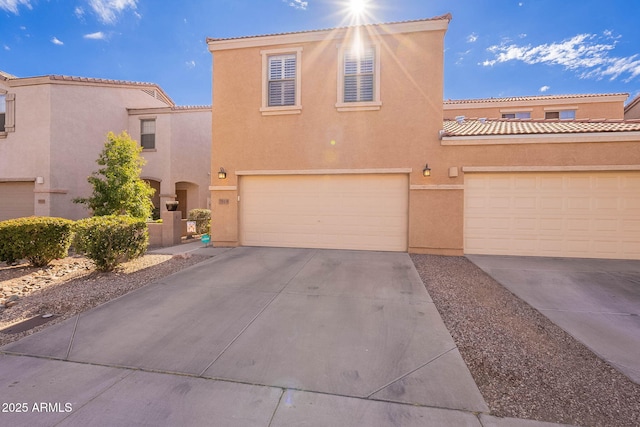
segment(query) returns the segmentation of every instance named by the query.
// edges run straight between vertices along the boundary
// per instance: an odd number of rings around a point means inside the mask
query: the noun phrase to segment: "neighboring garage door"
[[[465,176],[465,253],[598,258],[625,259],[640,259],[640,172],[547,172],[543,173],[471,173]]]
[[[241,244],[248,246],[266,246],[398,251],[407,251],[408,215],[408,175],[366,174],[342,175],[304,175],[242,176],[240,182],[240,222]]]
[[[34,182],[0,182],[0,221],[9,219],[34,215]]]

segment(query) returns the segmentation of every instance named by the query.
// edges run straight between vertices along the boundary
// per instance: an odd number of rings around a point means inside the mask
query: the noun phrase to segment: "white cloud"
[[[482,66],[493,66],[497,64],[512,61],[520,61],[530,65],[535,64],[560,65],[569,70],[576,71],[580,78],[593,78],[600,79],[608,76],[612,81],[624,74],[629,74],[627,81],[640,75],[640,60],[637,55],[626,57],[614,57],[610,55],[615,48],[619,37],[614,37],[611,31],[606,31],[603,35],[591,34],[579,34],[569,39],[548,44],[543,44],[536,46],[511,44],[507,42],[489,47],[487,50],[494,55],[492,59],[488,59],[482,62]]]
[[[32,7],[29,0],[0,0],[0,8],[18,15],[18,8],[21,4],[29,9],[32,9]]]
[[[55,36],[51,38],[51,42],[56,45],[64,45],[64,43],[56,37]]]
[[[3,45],[4,50],[9,51],[12,49],[7,45],[5,45],[7,44]]]
[[[196,64],[197,63],[193,60],[189,61],[188,61],[184,64],[186,64],[187,68],[191,69],[195,68]]]
[[[289,6],[299,10],[306,10],[308,6],[308,1],[298,0],[281,0],[284,2],[288,4]]]
[[[77,18],[82,19],[83,19],[85,12],[83,8],[79,6],[74,9],[74,13]]]
[[[474,33],[473,33],[466,37],[468,38],[466,39],[468,43],[473,43],[477,41],[478,39],[478,35]]]
[[[541,87],[540,87],[539,91],[542,93],[547,92],[550,88],[550,86],[545,85]]]
[[[102,32],[100,31],[98,32],[97,32],[86,34],[82,37],[86,39],[98,40],[102,40],[106,39],[106,35]]]
[[[103,23],[108,24],[114,24],[117,20],[119,14],[127,9],[132,9],[138,18],[141,16],[134,11],[137,7],[137,0],[89,0],[89,5],[98,16]]]

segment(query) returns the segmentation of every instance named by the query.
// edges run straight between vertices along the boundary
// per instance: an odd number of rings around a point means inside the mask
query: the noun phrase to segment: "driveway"
[[[3,402],[24,403],[22,414],[13,409],[0,414],[0,425],[180,425],[269,426],[308,425],[457,425],[480,426],[480,420],[491,422],[485,413],[479,418],[473,412],[489,412],[480,393],[407,254],[395,253],[245,247],[229,250],[209,260],[0,349],[0,388]]]
[[[467,255],[469,259],[509,290],[535,308],[633,381],[640,384],[640,309],[640,261],[621,260],[555,258],[474,255]]]

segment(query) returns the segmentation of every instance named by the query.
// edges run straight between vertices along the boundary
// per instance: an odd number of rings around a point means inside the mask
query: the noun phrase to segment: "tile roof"
[[[510,135],[532,135],[555,134],[596,133],[605,132],[627,132],[640,131],[640,120],[541,120],[519,119],[492,119],[488,120],[478,119],[465,119],[460,122],[453,120],[445,120],[443,137],[493,136]]]
[[[547,95],[523,96],[516,97],[494,98],[467,99],[453,100],[449,99],[444,101],[444,105],[471,104],[493,102],[497,103],[502,102],[529,101],[554,100],[565,99],[578,99],[599,97],[606,96],[628,96],[628,93],[611,93],[609,94],[581,94]]]
[[[443,15],[430,18],[410,20],[389,22],[372,24],[367,24],[320,29],[288,32],[257,35],[222,38],[207,38],[206,41],[211,42],[244,39],[248,39],[262,37],[282,36],[285,35],[300,34],[317,32],[330,31],[350,28],[358,26],[362,26],[367,27],[411,23],[429,21],[433,21],[444,20],[451,21],[452,17],[451,12]]]

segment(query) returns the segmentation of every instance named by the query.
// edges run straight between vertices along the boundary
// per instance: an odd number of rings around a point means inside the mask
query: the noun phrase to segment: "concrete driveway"
[[[535,308],[633,381],[640,384],[640,261],[621,260],[555,258],[473,255],[467,257],[509,290]]]
[[[492,425],[492,417],[472,413],[489,411],[470,374],[407,254],[303,249],[235,248],[204,262],[0,349],[0,388],[3,402],[25,403],[24,412],[0,412],[1,425],[212,425],[231,426],[368,425],[444,425],[469,426]]]

